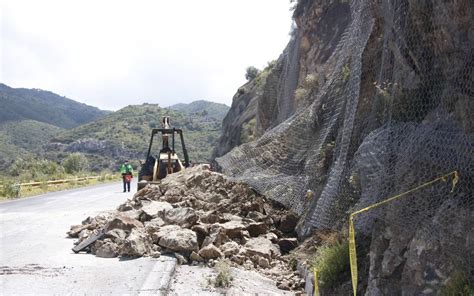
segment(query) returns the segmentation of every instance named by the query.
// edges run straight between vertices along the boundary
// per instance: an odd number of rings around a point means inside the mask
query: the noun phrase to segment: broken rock
[[[274,245],[271,241],[263,237],[259,237],[255,238],[251,238],[245,245],[245,252],[248,256],[252,256],[257,255],[265,258],[269,260],[278,256],[280,256],[280,252],[279,247]]]
[[[284,233],[289,233],[293,232],[298,222],[298,217],[293,213],[289,213],[285,215],[282,218],[280,222],[279,229],[281,231]]]
[[[143,229],[134,228],[125,240],[120,252],[121,255],[136,257],[137,256],[142,256],[147,253],[151,250],[151,242],[146,234]]]
[[[223,244],[220,248],[222,252],[225,257],[230,257],[239,253],[240,249],[240,245],[233,241]]]
[[[199,251],[198,255],[205,259],[214,259],[221,258],[223,255],[221,251],[215,246],[211,244],[203,248]]]
[[[112,242],[106,242],[99,246],[95,251],[95,255],[98,257],[107,258],[113,258],[118,256],[118,247],[116,243]]]
[[[141,211],[140,220],[145,221],[146,221],[159,217],[163,217],[166,211],[173,209],[172,205],[167,202],[153,201],[143,201],[142,203],[143,205],[141,209]]]
[[[128,232],[135,228],[142,228],[143,224],[139,221],[122,214],[119,214],[113,219],[111,221],[108,225],[107,230],[116,229],[121,229]]]
[[[191,230],[187,229],[183,229],[178,226],[174,225],[168,225],[171,226],[175,226],[179,229],[174,228],[174,230],[168,231],[166,235],[162,235],[159,239],[159,245],[173,251],[178,252],[182,252],[189,255],[193,251],[197,251],[198,249],[197,237],[196,233]],[[165,226],[158,232],[162,232],[163,228],[169,227]]]
[[[265,223],[261,222],[255,222],[253,223],[249,223],[251,224],[247,225],[246,229],[252,237],[257,237],[262,234],[266,234],[268,230],[267,226]]]
[[[169,224],[174,224],[179,225],[185,228],[191,227],[193,225],[197,222],[199,218],[194,209],[187,207],[183,208],[174,208],[166,211],[165,215],[164,216],[164,221],[168,223]]]

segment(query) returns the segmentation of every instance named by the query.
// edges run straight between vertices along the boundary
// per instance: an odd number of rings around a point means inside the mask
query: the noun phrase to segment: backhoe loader
[[[178,172],[186,168],[190,165],[187,151],[185,145],[183,133],[182,129],[170,128],[170,117],[163,117],[162,122],[163,128],[152,130],[149,146],[145,161],[142,166],[139,172],[138,183],[137,189],[140,190],[149,184],[159,184],[161,180],[169,174]],[[154,139],[157,135],[161,135],[162,143],[162,147],[158,153],[159,154],[153,154],[152,148]],[[177,134],[179,137],[184,158],[184,164],[179,158],[175,150],[175,142]],[[171,145],[169,145],[170,139],[171,141]]]

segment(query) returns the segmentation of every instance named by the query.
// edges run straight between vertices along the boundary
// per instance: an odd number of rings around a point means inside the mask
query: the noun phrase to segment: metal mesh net
[[[472,223],[474,211],[473,185],[474,171],[473,67],[474,59],[472,14],[473,1],[351,1],[346,27],[324,63],[325,74],[314,67],[300,67],[297,74],[280,76],[280,85],[267,85],[263,92],[276,94],[273,102],[281,109],[272,128],[256,141],[242,145],[216,160],[224,172],[236,179],[248,183],[258,191],[290,208],[302,217],[298,231],[303,238],[316,229],[340,228],[346,221],[349,213],[410,189],[456,169],[460,175],[460,182],[452,193],[450,182],[441,182],[420,190],[392,203],[361,216],[356,222],[357,231],[370,234],[374,221],[379,220],[414,236],[431,240],[457,242],[442,246],[455,258],[460,258],[462,252],[473,249],[474,239]],[[301,64],[318,55],[316,50],[302,50],[301,41],[313,31],[301,23],[290,42],[291,50],[286,50],[279,63]],[[310,75],[316,76],[318,82],[307,88],[301,101],[294,97],[295,88],[303,86]],[[317,1],[301,1],[298,16],[310,18]],[[310,43],[310,48],[322,46]],[[314,193],[313,197],[307,194],[309,189]],[[461,229],[467,229],[467,233],[460,234]]]

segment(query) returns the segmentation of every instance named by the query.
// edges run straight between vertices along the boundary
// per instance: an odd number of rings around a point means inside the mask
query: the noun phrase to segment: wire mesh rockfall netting
[[[356,223],[357,232],[370,234],[377,219],[402,230],[414,237],[439,241],[443,253],[455,258],[470,249],[463,262],[471,260],[474,241],[472,222],[474,213],[473,181],[474,177],[474,104],[473,100],[474,31],[472,21],[473,1],[388,1],[358,1],[346,4],[334,3],[329,5],[350,5],[350,20],[325,64],[332,65],[324,75],[323,83],[315,85],[307,94],[309,103],[296,106],[293,115],[269,130],[256,141],[239,146],[217,160],[223,171],[234,178],[249,184],[258,191],[292,209],[301,216],[299,235],[305,237],[314,229],[340,228],[346,221],[349,213],[410,189],[454,170],[459,172],[461,179],[452,193],[450,182],[440,182],[358,217]],[[298,20],[302,22],[290,42],[299,45],[303,39],[312,40],[307,27],[313,10],[319,5],[317,1],[300,1]],[[281,85],[301,85],[304,78],[312,74],[307,66],[297,75],[286,75],[280,79],[300,81],[282,81]],[[310,49],[299,53],[291,52],[292,56],[282,58],[294,63],[294,56],[301,58],[299,62],[311,60],[311,55],[317,56],[317,50],[311,50],[321,44],[310,44]],[[275,103],[279,106],[292,106],[295,97],[280,90]],[[315,194],[306,194],[309,189]]]

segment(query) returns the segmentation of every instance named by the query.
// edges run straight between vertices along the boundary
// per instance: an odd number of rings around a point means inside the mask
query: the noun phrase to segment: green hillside
[[[12,88],[4,84],[0,84],[0,113],[0,123],[9,121],[30,120],[47,123],[62,128],[72,128],[97,119],[108,113],[108,112],[58,95],[52,92],[36,89]]]
[[[124,158],[144,159],[147,150],[150,137],[151,129],[161,127],[161,116],[169,116],[173,127],[184,129],[185,142],[192,162],[208,162],[211,157],[212,150],[221,132],[221,118],[217,119],[210,115],[211,112],[204,108],[197,113],[187,113],[166,108],[151,104],[129,106],[108,115],[96,121],[70,130],[64,131],[55,136],[52,141],[66,146],[65,150],[86,153],[93,163],[101,163],[95,169],[102,167],[112,168]],[[93,150],[95,146],[100,147],[97,151]],[[207,105],[213,107],[214,102]],[[177,152],[181,153],[180,147]]]
[[[205,116],[211,117],[218,120],[223,120],[229,109],[228,105],[217,103],[211,102],[203,100],[198,100],[187,104],[183,103],[176,104],[168,107],[170,109],[183,112],[187,114],[191,114],[200,113]]]
[[[28,153],[39,154],[43,153],[42,147],[50,141],[53,137],[56,134],[62,130],[61,128],[45,123],[32,120],[23,120],[19,121],[12,121],[0,123],[0,170],[2,170],[9,166],[17,157]]]

